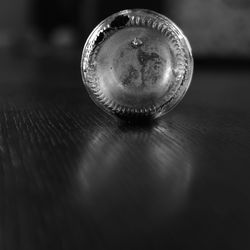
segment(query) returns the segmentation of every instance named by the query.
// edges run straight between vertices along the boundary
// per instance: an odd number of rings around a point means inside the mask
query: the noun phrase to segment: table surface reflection
[[[42,59],[2,56],[0,64],[0,208],[0,249],[122,249],[203,249],[250,249],[250,243],[250,168],[250,109],[249,89],[250,72],[245,68],[218,65],[214,67],[197,67],[190,89],[180,105],[162,119],[154,123],[142,126],[125,124],[110,117],[97,108],[89,99],[81,82],[77,57],[65,60],[52,57]]]

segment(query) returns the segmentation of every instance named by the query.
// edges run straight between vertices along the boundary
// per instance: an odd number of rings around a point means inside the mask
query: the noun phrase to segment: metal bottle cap
[[[100,23],[93,31],[88,38],[85,44],[82,55],[81,66],[82,77],[89,94],[95,103],[109,113],[124,118],[151,117],[154,118],[161,116],[166,113],[171,109],[181,100],[188,88],[191,81],[193,69],[193,61],[190,44],[180,29],[170,20],[164,16],[153,11],[141,9],[125,10],[112,15]]]

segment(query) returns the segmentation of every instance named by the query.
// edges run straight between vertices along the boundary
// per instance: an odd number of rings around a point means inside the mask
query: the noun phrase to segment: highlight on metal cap
[[[83,82],[91,98],[97,105],[110,114],[112,114],[124,119],[142,118],[156,118],[165,114],[178,104],[186,92],[191,82],[193,70],[193,61],[191,47],[187,39],[181,30],[171,20],[164,16],[153,11],[142,9],[133,9],[121,11],[110,16],[100,23],[92,32],[89,36],[83,49],[81,61],[81,70]]]

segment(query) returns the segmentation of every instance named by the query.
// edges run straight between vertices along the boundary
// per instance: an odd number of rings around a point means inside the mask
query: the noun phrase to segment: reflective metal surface
[[[166,113],[176,105],[181,100],[189,86],[191,80],[193,68],[193,63],[190,44],[182,32],[174,23],[164,16],[149,10],[138,10],[125,10],[110,16],[97,26],[88,38],[83,50],[81,66],[83,81],[92,99],[101,107],[109,113],[115,114],[121,117],[158,117]]]

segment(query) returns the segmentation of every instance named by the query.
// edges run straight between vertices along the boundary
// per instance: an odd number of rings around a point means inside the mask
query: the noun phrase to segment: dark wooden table
[[[157,249],[195,250],[228,249],[250,250],[250,71],[245,65],[233,65],[220,63],[200,66],[196,64],[192,85],[182,103],[166,116],[154,124],[143,126],[131,126],[118,122],[102,112],[90,101],[81,82],[79,66],[79,56],[34,58],[35,57],[11,56],[5,53],[0,58],[0,250],[79,249],[115,249],[120,250],[139,249]]]

